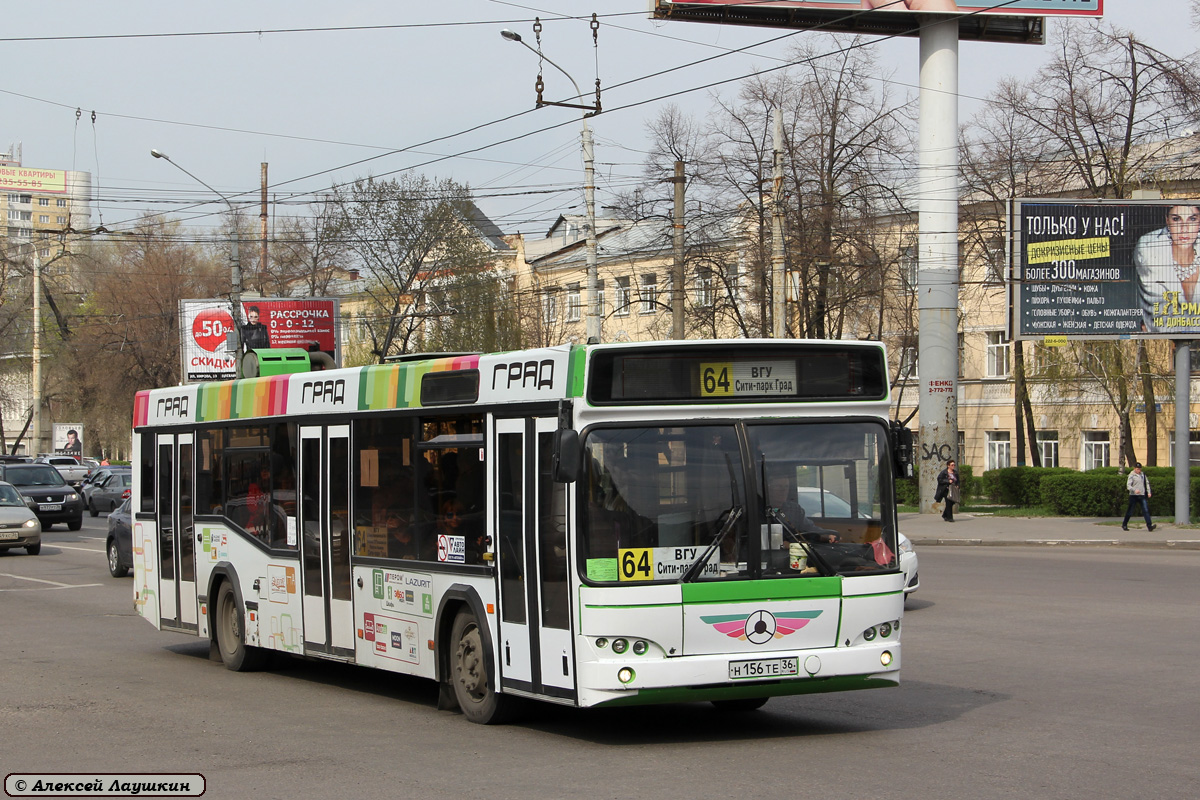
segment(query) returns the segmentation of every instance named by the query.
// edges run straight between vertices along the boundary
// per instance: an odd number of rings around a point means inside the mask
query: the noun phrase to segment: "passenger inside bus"
[[[399,510],[394,510],[386,513],[385,522],[387,530],[388,552],[388,557],[411,560],[420,559],[420,546],[413,533],[412,527],[407,515]]]

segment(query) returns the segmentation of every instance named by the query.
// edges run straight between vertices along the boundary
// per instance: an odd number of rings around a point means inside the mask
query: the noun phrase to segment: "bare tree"
[[[293,295],[299,285],[305,296],[318,297],[327,295],[331,284],[337,275],[349,262],[348,249],[342,237],[340,207],[326,196],[311,205],[311,216],[284,217],[279,223],[271,241],[272,258],[264,275],[265,292],[278,296]]]
[[[488,252],[468,223],[472,217],[469,190],[451,180],[439,180],[405,174],[399,178],[380,180],[369,177],[335,189],[341,236],[369,278],[366,291],[372,305],[366,321],[375,354],[381,361],[392,352],[406,352],[413,341],[421,335],[424,322],[414,294],[419,289],[421,274],[436,275],[479,269],[486,263]]]

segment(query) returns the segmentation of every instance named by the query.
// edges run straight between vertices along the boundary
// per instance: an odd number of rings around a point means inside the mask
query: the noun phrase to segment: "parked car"
[[[809,517],[852,518],[852,508],[847,501],[831,492],[814,487],[799,487],[797,491],[798,501]],[[919,588],[918,559],[911,541],[902,533],[898,533],[899,557],[900,566],[905,575],[905,584],[904,591],[906,599]],[[869,518],[870,514],[861,508],[858,513],[859,518]]]
[[[120,503],[131,484],[131,469],[127,467],[104,467],[97,471],[85,482],[81,489],[84,504],[93,518],[101,511],[110,511]]]
[[[30,507],[37,516],[43,531],[49,530],[54,523],[66,523],[72,532],[82,528],[83,504],[79,495],[53,466],[41,463],[26,463],[22,464],[0,463],[0,480],[13,484],[20,493],[34,502]]]
[[[26,498],[10,483],[0,481],[0,549],[8,549],[16,547],[24,547],[29,555],[36,555],[40,552],[42,527],[37,517],[29,507]]]
[[[905,576],[904,596],[906,601],[910,595],[916,591],[919,587],[918,559],[911,541],[902,532],[898,536],[900,566]]]
[[[89,469],[73,456],[59,455],[47,455],[35,459],[35,463],[43,463],[51,465],[60,472],[66,482],[77,489],[79,488],[87,477]]]
[[[119,578],[125,576],[132,565],[132,529],[130,501],[127,497],[108,517],[108,531],[106,545],[106,550],[109,569],[111,576]]]

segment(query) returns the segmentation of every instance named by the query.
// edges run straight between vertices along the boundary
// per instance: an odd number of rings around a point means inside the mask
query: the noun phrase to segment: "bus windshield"
[[[595,428],[587,434],[580,552],[584,577],[591,583],[787,578],[888,571],[896,569],[896,538],[886,429],[877,422],[827,420],[798,422],[760,421],[729,424]]]

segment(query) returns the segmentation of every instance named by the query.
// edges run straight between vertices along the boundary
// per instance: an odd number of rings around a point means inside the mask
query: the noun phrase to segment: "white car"
[[[847,501],[828,491],[813,487],[797,487],[797,500],[810,518],[825,516],[850,518],[852,514],[851,506]],[[898,533],[899,555],[900,566],[905,576],[905,584],[904,591],[906,599],[919,588],[918,559],[911,541],[902,533]],[[869,518],[869,514],[860,510],[858,518]]]
[[[912,543],[903,533],[898,533],[899,553],[900,566],[905,576],[905,600],[919,588],[918,558]]]

